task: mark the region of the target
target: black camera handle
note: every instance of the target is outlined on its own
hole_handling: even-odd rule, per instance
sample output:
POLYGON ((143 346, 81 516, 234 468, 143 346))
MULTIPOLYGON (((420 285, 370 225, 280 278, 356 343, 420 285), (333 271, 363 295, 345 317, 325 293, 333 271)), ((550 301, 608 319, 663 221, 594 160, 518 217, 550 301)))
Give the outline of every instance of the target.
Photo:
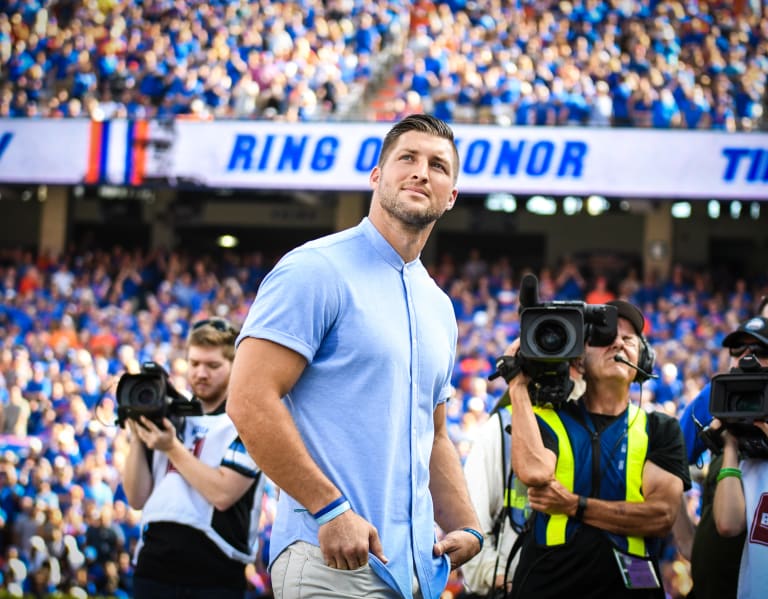
POLYGON ((707 449, 714 455, 718 455, 723 451, 724 445, 724 441, 722 435, 724 431, 724 427, 718 428, 712 428, 709 424, 705 425, 698 420, 692 410, 690 414, 697 429, 697 435, 704 444, 707 449))
POLYGON ((518 354, 514 356, 504 355, 496 359, 496 370, 488 377, 491 381, 501 376, 508 383, 522 371, 529 375, 532 379, 527 386, 530 399, 534 405, 554 407, 560 407, 568 398, 575 385, 569 376, 569 362, 561 361, 547 363, 528 360, 518 354))
POLYGON ((522 365, 518 359, 517 355, 513 356, 504 355, 496 359, 496 370, 489 375, 488 379, 493 380, 501 376, 508 383, 520 373, 522 369, 522 365))

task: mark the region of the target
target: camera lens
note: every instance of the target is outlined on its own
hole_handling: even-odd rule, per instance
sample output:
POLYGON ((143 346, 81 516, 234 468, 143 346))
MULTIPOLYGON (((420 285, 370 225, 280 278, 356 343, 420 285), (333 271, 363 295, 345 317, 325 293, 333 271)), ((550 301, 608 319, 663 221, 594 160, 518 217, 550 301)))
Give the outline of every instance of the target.
POLYGON ((136 406, 152 406, 157 404, 158 400, 158 394, 156 386, 152 381, 146 381, 140 383, 134 388, 132 396, 132 404, 136 406))
POLYGON ((536 329, 534 335, 534 341, 543 353, 550 354, 556 354, 562 351, 568 340, 568 334, 561 322, 555 321, 544 321, 536 329))
POLYGON ((757 392, 746 392, 742 393, 736 392, 732 393, 729 399, 733 411, 744 412, 757 412, 761 410, 762 406, 762 391, 757 392))

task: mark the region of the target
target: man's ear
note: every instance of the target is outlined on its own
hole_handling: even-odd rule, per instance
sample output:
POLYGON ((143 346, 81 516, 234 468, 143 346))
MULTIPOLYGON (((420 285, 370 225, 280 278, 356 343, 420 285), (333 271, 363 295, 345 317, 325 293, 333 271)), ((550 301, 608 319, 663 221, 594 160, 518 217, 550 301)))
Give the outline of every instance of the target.
POLYGON ((584 361, 583 355, 579 357, 574 358, 570 361, 570 365, 572 372, 579 373, 577 374, 583 376, 585 372, 584 361))
POLYGON ((369 175, 369 186, 372 190, 378 185, 380 178, 381 173, 380 168, 377 166, 372 169, 369 175))
POLYGON ((446 209, 447 210, 451 210, 454 206, 458 196, 458 188, 453 188, 453 189, 451 193, 451 198, 448 203, 446 209))

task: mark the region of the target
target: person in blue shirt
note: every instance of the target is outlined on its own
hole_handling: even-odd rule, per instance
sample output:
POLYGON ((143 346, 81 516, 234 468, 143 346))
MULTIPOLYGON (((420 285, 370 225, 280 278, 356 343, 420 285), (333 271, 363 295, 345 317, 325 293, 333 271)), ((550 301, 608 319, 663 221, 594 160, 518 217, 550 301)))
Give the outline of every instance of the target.
POLYGON ((270 568, 275 599, 328 596, 439 599, 451 572, 482 550, 482 533, 466 487, 458 454, 447 432, 446 411, 458 334, 451 302, 426 271, 419 256, 437 220, 456 203, 459 160, 452 129, 431 115, 413 114, 396 123, 385 136, 378 161, 368 177, 372 193, 369 215, 357 226, 304 244, 285 255, 264 280, 239 335, 227 409, 251 456, 281 490, 270 542, 270 568), (435 522, 445 535, 438 541, 435 522))

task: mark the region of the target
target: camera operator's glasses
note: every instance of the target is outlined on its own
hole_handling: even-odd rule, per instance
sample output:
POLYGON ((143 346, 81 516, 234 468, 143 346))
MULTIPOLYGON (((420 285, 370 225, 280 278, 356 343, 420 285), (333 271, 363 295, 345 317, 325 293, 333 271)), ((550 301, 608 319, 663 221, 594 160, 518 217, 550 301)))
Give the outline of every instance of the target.
POLYGON ((735 346, 729 348, 729 353, 731 357, 736 358, 749 353, 759 359, 764 359, 768 358, 768 347, 759 343, 752 343, 750 344, 746 344, 735 346))
POLYGON ((210 326, 221 332, 237 335, 238 332, 227 320, 219 318, 212 318, 199 321, 193 324, 191 328, 192 330, 196 330, 206 326, 210 326))

